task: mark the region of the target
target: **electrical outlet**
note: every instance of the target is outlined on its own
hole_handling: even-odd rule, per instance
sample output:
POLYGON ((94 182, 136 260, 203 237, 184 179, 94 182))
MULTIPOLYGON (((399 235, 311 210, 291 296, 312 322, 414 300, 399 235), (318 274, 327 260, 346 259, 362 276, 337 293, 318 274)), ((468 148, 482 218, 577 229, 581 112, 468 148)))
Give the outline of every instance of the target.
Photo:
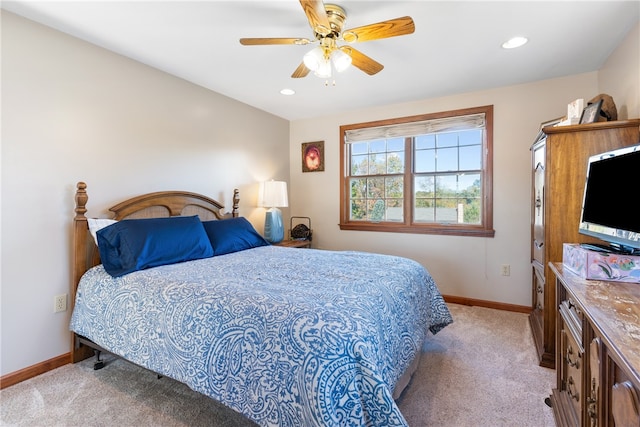
POLYGON ((54 313, 61 312, 63 312, 67 310, 67 294, 62 294, 64 295, 59 295, 54 297, 54 313))
POLYGON ((504 276, 510 276, 510 265, 508 264, 503 264, 501 267, 501 275, 504 276))

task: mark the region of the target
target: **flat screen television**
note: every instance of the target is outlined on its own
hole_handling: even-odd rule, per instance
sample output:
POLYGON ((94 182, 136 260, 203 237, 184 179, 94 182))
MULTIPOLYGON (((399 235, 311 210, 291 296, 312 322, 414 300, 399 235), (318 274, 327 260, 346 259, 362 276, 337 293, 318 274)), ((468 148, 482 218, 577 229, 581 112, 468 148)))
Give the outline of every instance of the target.
POLYGON ((635 145, 598 154, 590 157, 587 166, 587 173, 579 229, 579 233, 597 238, 607 243, 602 245, 584 245, 597 249, 614 252, 633 254, 640 254, 640 210, 637 205, 640 200, 640 144, 635 145))

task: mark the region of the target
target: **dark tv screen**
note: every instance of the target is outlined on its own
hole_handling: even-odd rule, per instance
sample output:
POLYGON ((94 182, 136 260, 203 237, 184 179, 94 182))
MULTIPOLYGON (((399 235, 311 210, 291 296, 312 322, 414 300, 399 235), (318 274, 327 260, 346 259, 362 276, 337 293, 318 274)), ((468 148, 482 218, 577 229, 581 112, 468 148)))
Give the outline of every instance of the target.
POLYGON ((640 197, 640 145, 633 146, 600 154, 589 159, 580 226, 580 232, 598 238, 607 242, 632 248, 640 248, 640 211, 637 207, 640 197))

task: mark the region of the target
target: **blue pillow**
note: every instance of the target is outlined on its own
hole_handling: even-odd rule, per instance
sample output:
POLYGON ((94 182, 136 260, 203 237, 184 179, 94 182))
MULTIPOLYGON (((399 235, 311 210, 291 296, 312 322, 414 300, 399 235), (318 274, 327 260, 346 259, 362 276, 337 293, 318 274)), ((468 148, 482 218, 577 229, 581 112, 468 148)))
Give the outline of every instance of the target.
POLYGON ((211 243, 215 255, 221 255, 261 246, 268 246, 269 244, 243 216, 229 219, 208 221, 203 222, 204 227, 211 243))
POLYGON ((102 229, 97 232, 98 245, 102 263, 106 271, 113 277, 118 277, 139 270, 162 265, 170 264, 213 256, 213 249, 202 224, 198 216, 179 217, 123 220, 102 229))

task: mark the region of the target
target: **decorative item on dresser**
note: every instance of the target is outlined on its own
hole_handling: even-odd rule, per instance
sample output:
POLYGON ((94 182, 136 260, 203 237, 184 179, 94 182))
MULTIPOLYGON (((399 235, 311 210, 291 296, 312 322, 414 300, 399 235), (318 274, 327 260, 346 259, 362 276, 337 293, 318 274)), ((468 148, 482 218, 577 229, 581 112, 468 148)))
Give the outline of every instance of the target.
POLYGON ((551 403, 557 426, 581 427, 607 426, 640 427, 640 285, 632 283, 591 280, 585 279, 564 268, 563 263, 553 263, 549 265, 554 275, 559 306, 556 327, 556 356, 557 384, 551 395, 551 403))
POLYGON ((297 248, 311 248, 312 234, 311 225, 311 221, 309 217, 292 216, 290 220, 289 239, 274 244, 278 246, 297 248), (293 226, 295 222, 297 225, 293 226))
POLYGON ((554 127, 546 126, 531 148, 532 156, 532 208, 531 221, 532 287, 533 312, 529 318, 540 365, 555 368, 555 322, 557 308, 555 290, 555 283, 552 279, 549 262, 562 262, 563 243, 598 243, 597 239, 578 233, 588 158, 592 155, 640 142, 640 119, 554 127))

